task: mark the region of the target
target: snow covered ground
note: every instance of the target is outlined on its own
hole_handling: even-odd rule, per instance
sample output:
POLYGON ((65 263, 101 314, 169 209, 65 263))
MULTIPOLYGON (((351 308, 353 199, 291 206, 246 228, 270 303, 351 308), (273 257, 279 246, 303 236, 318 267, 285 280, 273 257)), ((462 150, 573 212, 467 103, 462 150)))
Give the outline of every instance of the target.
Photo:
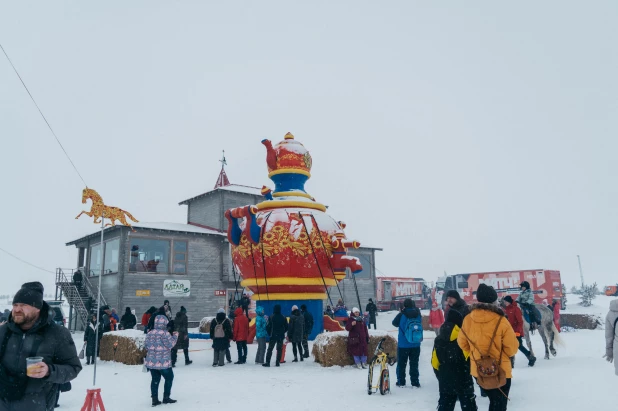
MULTIPOLYGON (((435 410, 438 396, 438 385, 431 369, 430 358, 434 333, 426 333, 421 352, 420 369, 422 389, 395 388, 395 367, 391 367, 392 391, 390 395, 366 395, 367 371, 349 367, 323 368, 312 361, 293 363, 292 347, 288 345, 287 362, 280 367, 265 368, 253 364, 257 345, 249 346, 248 364, 242 365, 229 364, 219 369, 211 366, 213 353, 208 340, 192 340, 190 357, 195 362, 187 367, 182 360, 174 370, 175 376, 171 397, 180 401, 175 405, 159 406, 165 409, 201 410, 222 409, 244 409, 259 410, 276 409, 313 410, 320 409, 389 410, 398 409, 435 410)), ((550 360, 542 360, 543 347, 539 335, 533 336, 533 345, 540 358, 534 368, 529 368, 523 354, 517 355, 509 410, 580 410, 585 409, 606 410, 615 409, 615 399, 609 395, 615 389, 618 378, 614 374, 613 366, 604 361, 604 331, 580 331, 560 334, 565 344, 557 347, 558 355, 550 360)), ((97 385, 102 388, 102 394, 107 410, 142 410, 151 409, 149 392, 150 376, 142 372, 142 367, 100 362, 98 366, 97 385)), ((84 370, 73 383, 73 390, 60 396, 61 409, 79 410, 84 400, 87 388, 92 387, 92 366, 84 366, 84 370)), ((395 313, 389 312, 378 315, 378 329, 393 331, 394 327, 390 324, 395 313)), ((601 297, 595 301, 596 310, 604 316, 611 298, 601 297)), ((480 410, 487 409, 489 401, 479 396, 477 400, 480 410)), ((75 334, 76 344, 81 347, 82 334, 75 334)), ((567 312, 574 312, 576 305, 571 303, 567 312)), ((232 356, 236 360, 235 348, 233 343, 232 356)))

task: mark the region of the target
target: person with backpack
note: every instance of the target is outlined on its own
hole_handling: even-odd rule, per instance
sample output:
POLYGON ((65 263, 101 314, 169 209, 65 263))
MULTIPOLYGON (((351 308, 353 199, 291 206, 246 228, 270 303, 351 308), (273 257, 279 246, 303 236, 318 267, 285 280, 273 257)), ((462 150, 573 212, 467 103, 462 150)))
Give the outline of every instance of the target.
POLYGON ((270 337, 270 339, 265 362, 262 366, 266 367, 270 367, 270 363, 272 356, 273 350, 276 346, 276 366, 279 367, 282 356, 282 347, 286 332, 288 332, 288 323, 285 317, 281 313, 281 305, 277 304, 273 308, 273 315, 268 320, 266 328, 267 332, 270 337))
POLYGON ((168 318, 164 315, 157 315, 154 322, 154 327, 148 333, 144 343, 147 353, 144 364, 151 374, 151 395, 153 407, 162 404, 172 404, 178 402, 170 398, 174 375, 172 367, 171 355, 171 351, 178 339, 178 332, 171 334, 168 330, 168 318), (163 401, 159 401, 158 390, 162 376, 165 379, 163 401))
POLYGON ((292 342, 294 358, 293 362, 298 362, 298 353, 300 356, 301 363, 304 359, 302 343, 304 332, 305 320, 297 306, 293 304, 289 322, 288 338, 290 342, 292 342))
POLYGON ((444 322, 444 313, 439 307, 437 302, 433 301, 432 305, 432 309, 430 311, 429 322, 430 326, 436 334, 436 338, 440 332, 440 328, 444 322))
POLYGON ((406 384, 406 366, 409 359, 410 364, 410 368, 409 372, 411 385, 420 389, 419 372, 418 366, 420 354, 420 347, 423 340, 422 318, 420 310, 416 307, 414 301, 409 298, 405 298, 403 310, 398 314, 392 322, 392 325, 398 328, 397 369, 397 380, 396 385, 403 388, 406 384))
POLYGON ((377 307, 375 303, 373 302, 372 298, 369 298, 369 302, 366 306, 366 310, 364 311, 368 312, 369 316, 369 320, 368 327, 370 328, 373 323, 374 329, 377 329, 376 323, 377 307))
POLYGON ((242 307, 238 307, 235 311, 235 316, 233 324, 233 339, 236 343, 238 354, 238 361, 234 364, 245 364, 247 355, 247 343, 249 331, 249 323, 248 318, 244 315, 242 307))
MULTIPOLYGON (((502 299, 504 304, 504 311, 514 331, 519 344, 519 350, 525 355, 529 362, 527 366, 533 367, 536 361, 536 357, 527 350, 523 344, 524 331, 522 314, 517 304, 517 302, 512 299, 512 297, 507 295, 502 299)), ((511 364, 514 365, 514 359, 511 364)))
POLYGON ((258 348, 256 353, 255 364, 263 364, 265 356, 266 350, 266 339, 268 336, 266 326, 267 322, 264 315, 264 308, 259 305, 256 309, 256 320, 255 324, 256 330, 256 336, 258 343, 258 348))
POLYGON ((314 324, 314 319, 311 313, 307 309, 306 305, 302 304, 300 307, 302 315, 304 319, 304 326, 302 342, 303 351, 303 358, 309 358, 308 338, 312 331, 314 324))
POLYGON ((181 306, 180 311, 176 315, 174 322, 174 326, 173 331, 176 331, 178 334, 178 340, 171 352, 172 364, 174 368, 177 361, 177 356, 178 350, 183 350, 185 361, 185 365, 189 365, 193 363, 189 358, 189 348, 188 325, 188 318, 186 312, 186 308, 183 306, 181 306))
POLYGON ((610 301, 610 308, 606 316, 605 326, 606 348, 606 353, 604 357, 610 364, 614 361, 615 373, 618 377, 618 326, 617 328, 618 320, 618 299, 610 301))
POLYGON ((367 364, 367 352, 369 340, 369 335, 367 326, 358 308, 354 307, 345 328, 349 332, 347 342, 347 351, 353 358, 356 367, 365 369, 367 364))
POLYGON ((213 342, 212 346, 214 350, 213 361, 213 367, 220 367, 225 365, 224 361, 225 359, 226 351, 229 347, 229 342, 233 337, 233 330, 230 321, 226 316, 224 308, 220 308, 217 313, 215 318, 210 325, 210 335, 213 342))
POLYGON ((441 326, 439 334, 435 339, 431 363, 439 383, 439 392, 438 411, 453 411, 458 400, 463 411, 477 411, 474 390, 474 384, 470 372, 469 352, 463 352, 457 343, 457 339, 464 319, 459 312, 451 309, 447 315, 446 322, 441 326))
POLYGON ((517 352, 519 344, 512 327, 507 320, 503 311, 495 304, 498 297, 496 292, 492 287, 485 284, 480 284, 477 291, 477 303, 472 305, 470 313, 464 320, 457 341, 462 351, 471 353, 471 375, 475 377, 479 386, 485 390, 490 402, 489 410, 502 411, 507 409, 509 391, 511 386, 512 370, 510 357, 514 356, 517 352))

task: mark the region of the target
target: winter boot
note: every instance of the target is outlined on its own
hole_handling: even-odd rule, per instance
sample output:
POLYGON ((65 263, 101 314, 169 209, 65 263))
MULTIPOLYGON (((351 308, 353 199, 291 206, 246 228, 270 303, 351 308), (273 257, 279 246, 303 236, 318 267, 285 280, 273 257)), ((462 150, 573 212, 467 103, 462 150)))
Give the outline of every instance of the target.
POLYGON ((412 387, 421 388, 420 382, 416 381, 417 382, 413 382, 412 385, 411 383, 412 387))
POLYGON ((265 367, 270 367, 270 364, 268 363, 263 363, 262 366, 265 367))
POLYGON ((189 365, 192 364, 192 361, 190 360, 186 361, 185 360, 185 365, 189 365))
POLYGON ((280 366, 280 362, 276 362, 276 365, 274 366, 279 367, 280 366))
POLYGON ((534 366, 536 361, 536 357, 531 355, 529 358, 529 363, 527 364, 531 367, 533 367, 534 366))
POLYGON ((233 363, 235 364, 242 364, 243 363, 241 359, 240 359, 236 362, 233 363))
POLYGON ((300 356, 300 361, 303 362, 304 361, 304 357, 302 356, 300 356))
POLYGON ((161 404, 161 401, 158 400, 158 397, 152 397, 152 407, 157 406, 161 404))
POLYGON ((298 362, 298 358, 296 357, 293 358, 295 359, 291 362, 298 362))
POLYGON ((164 398, 163 400, 163 404, 172 404, 177 402, 177 400, 174 400, 168 397, 169 398, 164 398))
POLYGON ((365 363, 361 363, 361 365, 362 369, 366 369, 367 368, 365 363))
POLYGON ((361 369, 361 367, 360 363, 355 363, 355 367, 359 369, 361 369))

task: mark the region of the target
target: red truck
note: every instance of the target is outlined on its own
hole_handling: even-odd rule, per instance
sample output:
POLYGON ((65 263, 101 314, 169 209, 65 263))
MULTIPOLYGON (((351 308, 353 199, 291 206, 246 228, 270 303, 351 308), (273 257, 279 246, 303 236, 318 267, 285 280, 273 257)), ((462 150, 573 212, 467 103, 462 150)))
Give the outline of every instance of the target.
POLYGON ((382 311, 399 309, 404 299, 409 298, 413 299, 419 308, 424 309, 430 307, 429 301, 431 290, 427 285, 423 278, 397 277, 377 277, 377 298, 376 305, 378 309, 382 311))
POLYGON ((535 298, 535 303, 541 304, 545 299, 549 305, 556 298, 561 304, 561 310, 566 309, 566 298, 563 298, 560 271, 556 270, 535 269, 533 270, 490 272, 449 275, 438 279, 434 293, 434 298, 445 306, 446 292, 450 290, 457 290, 462 298, 469 303, 476 302, 476 291, 479 285, 483 283, 491 286, 497 291, 499 298, 510 295, 515 299, 521 290, 520 283, 528 280, 535 298))

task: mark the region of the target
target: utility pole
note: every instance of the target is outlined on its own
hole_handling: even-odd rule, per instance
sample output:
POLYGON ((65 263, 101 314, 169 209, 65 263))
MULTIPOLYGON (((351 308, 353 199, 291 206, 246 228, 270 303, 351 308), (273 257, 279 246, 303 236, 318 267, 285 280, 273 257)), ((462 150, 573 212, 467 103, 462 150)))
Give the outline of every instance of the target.
POLYGON ((584 280, 582 268, 581 263, 580 257, 581 256, 577 255, 579 267, 580 275, 581 279, 582 289, 583 291, 584 285, 584 280))

